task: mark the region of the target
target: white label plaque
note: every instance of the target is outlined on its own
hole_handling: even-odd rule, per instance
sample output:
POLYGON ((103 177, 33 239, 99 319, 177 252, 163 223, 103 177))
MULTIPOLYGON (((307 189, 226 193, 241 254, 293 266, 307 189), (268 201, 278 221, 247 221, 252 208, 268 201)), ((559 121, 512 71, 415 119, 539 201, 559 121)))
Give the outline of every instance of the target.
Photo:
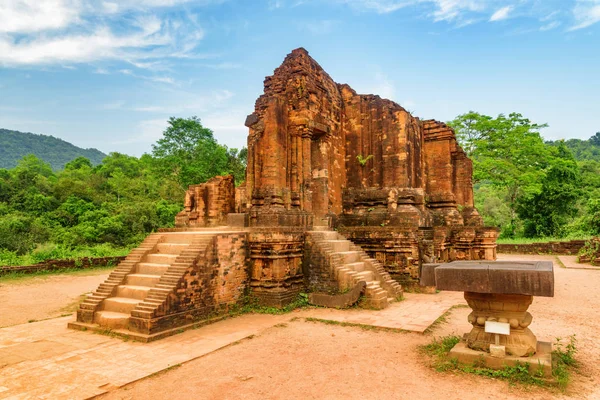
POLYGON ((485 331, 486 333, 490 333, 506 335, 510 335, 510 325, 509 323, 505 323, 493 321, 486 321, 485 324, 485 331))

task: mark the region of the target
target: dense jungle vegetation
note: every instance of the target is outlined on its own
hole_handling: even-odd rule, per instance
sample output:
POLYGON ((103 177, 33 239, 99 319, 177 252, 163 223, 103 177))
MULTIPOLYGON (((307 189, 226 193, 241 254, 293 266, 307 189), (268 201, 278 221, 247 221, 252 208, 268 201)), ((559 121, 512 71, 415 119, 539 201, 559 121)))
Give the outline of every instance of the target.
POLYGON ((89 159, 80 156, 67 163, 61 171, 55 172, 49 163, 32 154, 24 156, 13 169, 0 169, 0 265, 20 265, 34 263, 49 259, 94 256, 124 255, 148 234, 160 227, 172 226, 175 214, 182 209, 183 194, 188 185, 203 182, 215 175, 232 173, 238 182, 244 179, 247 150, 227 149, 216 141, 211 130, 204 128, 196 117, 187 119, 171 118, 162 138, 153 147, 152 154, 145 154, 139 158, 112 152, 96 167, 89 159))
MULTIPOLYGON (((198 117, 187 118, 171 118, 162 138, 154 145, 152 152, 139 158, 112 152, 97 165, 85 157, 74 158, 58 171, 32 146, 32 154, 22 157, 14 168, 0 170, 0 265, 28 264, 55 258, 124 255, 148 234, 160 227, 172 226, 175 214, 182 209, 183 194, 188 185, 203 182, 215 175, 233 173, 238 184, 244 179, 247 150, 229 149, 216 141, 211 130, 202 126, 198 117)), ((600 132, 588 140, 571 139, 566 141, 544 142, 539 132, 546 126, 535 124, 519 114, 501 115, 495 118, 470 111, 448 123, 456 129, 459 141, 473 161, 476 205, 487 224, 501 227, 501 238, 577 238, 600 234, 600 132)))
POLYGON ((600 131, 587 140, 571 139, 566 141, 544 142, 539 132, 547 126, 536 124, 519 114, 501 115, 495 118, 471 111, 459 116, 449 123, 455 129, 459 142, 473 162, 473 175, 475 202, 487 225, 501 227, 501 238, 582 238, 600 234, 600 131))

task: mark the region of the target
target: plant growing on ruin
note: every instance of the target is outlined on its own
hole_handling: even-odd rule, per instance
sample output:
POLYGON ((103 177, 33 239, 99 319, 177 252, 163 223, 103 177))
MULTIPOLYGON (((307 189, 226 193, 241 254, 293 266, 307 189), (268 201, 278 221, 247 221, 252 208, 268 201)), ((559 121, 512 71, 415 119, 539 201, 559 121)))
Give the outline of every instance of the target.
POLYGON ((373 155, 368 155, 365 157, 364 158, 361 154, 357 155, 357 159, 359 163, 362 167, 364 167, 368 161, 372 158, 373 158, 373 155))

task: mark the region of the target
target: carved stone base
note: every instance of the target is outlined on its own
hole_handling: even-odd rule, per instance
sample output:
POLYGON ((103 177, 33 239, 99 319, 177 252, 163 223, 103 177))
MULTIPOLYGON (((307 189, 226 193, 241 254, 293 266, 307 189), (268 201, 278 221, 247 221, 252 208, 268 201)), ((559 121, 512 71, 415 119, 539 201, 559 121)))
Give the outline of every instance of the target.
POLYGON ((501 345, 506 346, 506 354, 521 357, 531 356, 536 353, 537 339, 528 328, 532 320, 531 314, 526 311, 532 301, 533 296, 525 295, 501 294, 492 294, 465 292, 465 299, 473 310, 468 317, 469 322, 473 325, 473 329, 465 337, 466 343, 469 348, 489 352, 489 345, 495 343, 495 334, 485 333, 485 321, 492 321, 510 323, 510 336, 499 335, 501 345))

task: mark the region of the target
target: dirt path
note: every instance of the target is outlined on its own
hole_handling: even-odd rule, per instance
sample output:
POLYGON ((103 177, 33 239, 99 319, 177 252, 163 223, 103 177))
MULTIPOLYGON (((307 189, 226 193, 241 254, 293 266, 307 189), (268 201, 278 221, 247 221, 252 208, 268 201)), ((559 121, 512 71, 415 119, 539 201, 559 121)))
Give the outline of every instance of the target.
MULTIPOLYGON (((455 309, 446 322, 427 335, 364 330, 360 328, 309 322, 299 319, 268 330, 259 336, 185 364, 180 367, 124 387, 105 395, 102 399, 137 399, 146 398, 163 399, 377 399, 497 399, 600 398, 600 320, 596 317, 600 306, 600 271, 561 269, 555 261, 555 298, 536 298, 530 310, 534 318, 531 328, 540 340, 553 341, 557 338, 577 334, 579 352, 578 357, 582 365, 566 395, 535 389, 512 388, 507 383, 463 374, 438 373, 427 367, 416 347, 431 341, 433 336, 464 333, 471 327, 466 320, 469 309, 455 309)), ((555 259, 550 256, 503 256, 499 259, 555 259)))
POLYGON ((83 295, 96 289, 100 283, 106 279, 110 271, 109 268, 91 271, 84 271, 60 275, 51 275, 27 277, 16 280, 0 280, 0 327, 8 326, 25 323, 35 320, 39 320, 56 317, 74 312, 83 295))

